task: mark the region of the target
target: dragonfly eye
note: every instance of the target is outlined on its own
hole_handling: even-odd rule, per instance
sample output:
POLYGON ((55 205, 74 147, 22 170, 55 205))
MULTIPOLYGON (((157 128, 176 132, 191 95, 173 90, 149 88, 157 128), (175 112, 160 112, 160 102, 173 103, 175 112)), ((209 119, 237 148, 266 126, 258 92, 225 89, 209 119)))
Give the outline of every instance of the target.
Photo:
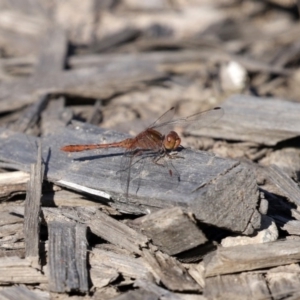
POLYGON ((179 146, 181 142, 181 140, 177 133, 173 131, 172 131, 165 137, 164 141, 164 145, 167 150, 176 150, 179 146))

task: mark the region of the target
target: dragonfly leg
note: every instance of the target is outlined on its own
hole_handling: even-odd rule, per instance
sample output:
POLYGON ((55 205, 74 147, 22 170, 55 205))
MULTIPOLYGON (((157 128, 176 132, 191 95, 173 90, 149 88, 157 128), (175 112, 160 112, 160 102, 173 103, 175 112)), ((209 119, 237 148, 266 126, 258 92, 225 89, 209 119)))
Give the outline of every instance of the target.
POLYGON ((167 158, 174 159, 180 158, 184 159, 184 157, 178 155, 178 152, 174 152, 174 153, 169 154, 171 153, 167 153, 165 154, 169 157, 167 158))
POLYGON ((162 163, 157 162, 162 158, 160 157, 157 159, 158 158, 154 159, 153 160, 153 161, 156 165, 164 167, 166 166, 162 163))
POLYGON ((159 163, 159 159, 160 161, 164 156, 166 153, 163 153, 161 154, 157 157, 153 158, 153 162, 157 165, 164 167, 166 166, 162 163, 159 163))

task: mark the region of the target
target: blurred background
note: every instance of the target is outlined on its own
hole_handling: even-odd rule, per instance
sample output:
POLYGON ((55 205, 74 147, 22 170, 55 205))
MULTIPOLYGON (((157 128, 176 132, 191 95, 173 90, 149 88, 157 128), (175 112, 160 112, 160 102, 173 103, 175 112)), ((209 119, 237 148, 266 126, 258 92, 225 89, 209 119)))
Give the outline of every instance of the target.
POLYGON ((14 130, 31 131, 37 135, 46 134, 47 126, 20 126, 20 120, 28 107, 39 101, 43 108, 35 122, 41 124, 51 112, 59 112, 59 121, 61 125, 67 124, 72 118, 117 130, 135 134, 151 123, 169 108, 176 104, 180 117, 221 105, 230 95, 238 93, 261 96, 272 96, 298 102, 300 75, 298 69, 300 54, 300 34, 299 13, 300 1, 282 0, 257 1, 251 0, 151 0, 72 0, 68 1, 14 0, 0 0, 0 125, 13 126, 14 130), (49 109, 49 99, 61 103, 49 109), (41 100, 41 95, 46 95, 47 100, 41 100))

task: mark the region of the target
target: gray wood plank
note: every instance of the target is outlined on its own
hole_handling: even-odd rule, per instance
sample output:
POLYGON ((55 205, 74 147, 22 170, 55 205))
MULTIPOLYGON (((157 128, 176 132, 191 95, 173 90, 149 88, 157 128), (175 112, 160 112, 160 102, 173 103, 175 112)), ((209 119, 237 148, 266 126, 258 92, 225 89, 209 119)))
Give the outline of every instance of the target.
POLYGON ((42 163, 42 147, 40 142, 38 148, 37 163, 31 165, 31 177, 28 186, 25 203, 24 220, 24 232, 25 246, 26 256, 28 257, 32 256, 38 258, 39 254, 39 241, 40 225, 39 223, 40 209, 43 177, 44 173, 44 169, 42 163))
POLYGON ((265 268, 288 264, 300 261, 300 240, 285 240, 283 241, 279 241, 261 244, 256 244, 244 245, 232 247, 220 248, 204 257, 205 275, 207 277, 219 275, 265 268))
POLYGON ((248 141, 270 146, 274 146, 279 142, 295 137, 300 136, 300 104, 295 102, 290 102, 285 100, 270 98, 261 98, 243 95, 235 95, 226 100, 222 105, 225 113, 222 119, 206 128, 201 128, 190 132, 194 134, 239 141, 248 141))
POLYGON ((48 255, 49 259, 50 281, 50 291, 59 293, 73 291, 88 292, 87 264, 86 261, 86 226, 81 224, 76 224, 73 222, 63 222, 53 221, 48 223, 49 235, 49 248, 48 255))
MULTIPOLYGON (((61 185, 90 194, 99 195, 101 191, 105 191, 107 197, 113 199, 108 203, 124 212, 135 213, 139 214, 152 212, 165 207, 179 206, 194 213, 198 220, 237 232, 254 233, 249 230, 249 225, 258 201, 258 192, 255 175, 252 166, 229 159, 219 158, 210 153, 185 149, 180 152, 181 159, 172 160, 172 163, 180 175, 180 182, 169 175, 168 168, 161 167, 146 159, 146 165, 140 177, 130 182, 129 196, 127 200, 124 190, 120 184, 120 179, 118 173, 121 167, 121 158, 124 151, 118 149, 111 151, 90 151, 86 153, 73 153, 69 155, 59 150, 65 144, 80 144, 115 141, 123 139, 124 135, 76 122, 76 129, 62 129, 55 135, 43 138, 43 157, 47 165, 47 179, 61 185)), ((34 161, 34 138, 4 129, 0 129, 0 160, 17 164, 24 168, 34 161)), ((131 171, 132 177, 140 170, 133 167, 131 171)), ((250 225, 256 228, 260 226, 258 219, 256 224, 250 225)))

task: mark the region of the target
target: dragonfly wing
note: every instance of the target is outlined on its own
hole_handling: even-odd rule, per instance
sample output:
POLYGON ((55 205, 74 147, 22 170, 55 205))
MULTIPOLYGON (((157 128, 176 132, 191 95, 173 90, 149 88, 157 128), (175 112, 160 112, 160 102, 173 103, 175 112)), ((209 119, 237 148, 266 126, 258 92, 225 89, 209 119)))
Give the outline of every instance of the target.
POLYGON ((222 117, 224 113, 223 109, 219 107, 216 107, 216 108, 196 113, 190 116, 176 119, 170 121, 165 123, 161 123, 154 127, 156 129, 160 131, 162 130, 159 128, 169 127, 173 127, 177 125, 179 125, 183 127, 191 126, 193 128, 207 127, 222 117))
POLYGON ((137 150, 134 151, 127 151, 123 156, 121 160, 121 169, 118 171, 120 180, 120 184, 122 189, 125 193, 126 198, 128 198, 129 192, 130 191, 131 191, 136 194, 139 188, 139 182, 140 174, 143 171, 145 163, 145 156, 141 153, 139 156, 136 151, 137 150))
POLYGON ((121 167, 119 171, 118 172, 120 180, 120 185, 122 189, 125 193, 126 198, 128 198, 129 187, 130 179, 130 173, 131 165, 133 157, 132 153, 130 151, 126 151, 128 152, 125 152, 121 159, 120 167, 121 165, 121 167))
POLYGON ((162 115, 153 123, 148 127, 151 128, 155 128, 160 126, 160 124, 165 124, 171 121, 173 118, 175 114, 175 107, 172 107, 162 115))

